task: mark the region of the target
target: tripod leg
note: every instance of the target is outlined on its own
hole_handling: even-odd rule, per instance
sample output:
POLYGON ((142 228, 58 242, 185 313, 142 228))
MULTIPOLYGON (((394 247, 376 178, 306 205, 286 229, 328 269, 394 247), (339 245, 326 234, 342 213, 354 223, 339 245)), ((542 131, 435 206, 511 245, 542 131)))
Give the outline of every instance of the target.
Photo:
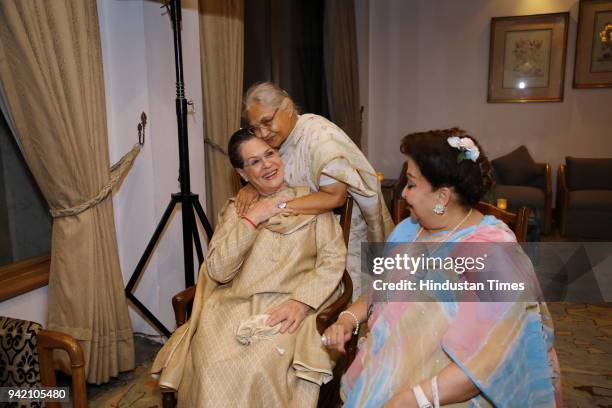
POLYGON ((151 238, 132 275, 126 287, 126 292, 131 293, 136 283, 140 277, 145 266, 167 222, 177 202, 174 198, 172 198, 165 211, 151 238))
POLYGON ((206 232, 209 243, 211 239, 213 234, 213 230, 199 201, 195 201, 194 203, 196 212, 206 232))
MULTIPOLYGON (((194 218, 193 227, 193 237, 195 245, 196 251, 198 258, 200 268, 204 261, 204 257, 200 240, 198 226, 194 218)), ((195 214, 191 216, 195 218, 195 214)))
POLYGON ((192 239, 193 233, 193 229, 195 226, 195 221, 193 213, 191 209, 191 203, 188 199, 182 198, 182 217, 183 247, 184 261, 185 287, 188 288, 195 284, 194 276, 193 253, 193 243, 192 239))
POLYGON ((127 297, 133 304, 148 320, 151 323, 165 336, 168 338, 171 336, 171 332, 147 309, 145 305, 140 302, 132 293, 127 293, 127 297))

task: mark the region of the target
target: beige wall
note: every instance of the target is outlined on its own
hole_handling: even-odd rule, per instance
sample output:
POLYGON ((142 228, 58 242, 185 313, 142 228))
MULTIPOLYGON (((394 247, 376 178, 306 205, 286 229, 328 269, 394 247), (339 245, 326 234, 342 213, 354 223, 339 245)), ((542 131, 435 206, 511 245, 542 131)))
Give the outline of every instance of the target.
POLYGON ((505 154, 522 144, 526 145, 536 161, 551 162, 554 174, 566 155, 589 157, 612 157, 612 89, 577 90, 572 88, 573 67, 578 5, 577 0, 540 1, 536 0, 369 0, 369 19, 358 18, 358 29, 368 33, 366 42, 361 35, 359 49, 367 58, 360 57, 360 70, 367 76, 366 107, 367 118, 368 156, 375 167, 385 172, 388 177, 397 177, 403 158, 398 148, 402 136, 413 131, 458 126, 467 130, 481 141, 487 154, 492 158, 505 154), (570 11, 564 101, 559 103, 492 104, 486 103, 490 17, 570 11))

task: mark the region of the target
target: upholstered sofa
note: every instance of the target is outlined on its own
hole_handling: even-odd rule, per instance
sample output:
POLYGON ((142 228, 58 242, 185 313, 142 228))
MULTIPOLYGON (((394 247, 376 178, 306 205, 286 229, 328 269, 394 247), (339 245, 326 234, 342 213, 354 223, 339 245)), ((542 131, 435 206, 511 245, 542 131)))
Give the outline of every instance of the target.
POLYGON ((544 234, 548 234, 551 230, 552 214, 552 193, 551 166, 547 163, 535 163, 524 145, 508 154, 492 161, 496 183, 495 194, 497 198, 505 198, 508 202, 508 209, 515 213, 520 207, 525 206, 530 208, 538 220, 544 234))
POLYGON ((566 157, 566 164, 560 165, 558 172, 557 204, 559 219, 560 231, 563 236, 600 239, 612 238, 612 159, 580 158, 566 157))

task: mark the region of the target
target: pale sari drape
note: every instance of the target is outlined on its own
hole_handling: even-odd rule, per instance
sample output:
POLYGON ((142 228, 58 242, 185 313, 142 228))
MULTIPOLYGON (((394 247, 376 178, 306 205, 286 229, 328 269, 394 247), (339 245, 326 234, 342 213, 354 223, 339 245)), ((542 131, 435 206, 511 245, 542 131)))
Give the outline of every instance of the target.
MULTIPOLYGON (((101 48, 96 3, 91 1, 43 0, 1 0, 0 5, 0 78, 11 124, 19 140, 26 162, 51 209, 55 213, 78 206, 97 196, 108 182, 110 173, 101 48)), ((100 384, 123 371, 134 368, 134 354, 131 324, 128 314, 117 250, 112 202, 106 195, 102 202, 77 214, 55 218, 53 223, 51 265, 48 296, 48 328, 70 334, 79 341, 85 353, 87 381, 100 384)))
POLYGON ((289 185, 306 185, 318 192, 321 176, 347 184, 349 193, 357 204, 353 210, 348 248, 347 269, 353 281, 353 300, 361 294, 361 242, 383 242, 393 229, 394 225, 384 201, 379 181, 373 168, 361 151, 339 127, 323 117, 312 114, 300 115, 294 128, 279 150, 285 166, 285 179, 289 185))

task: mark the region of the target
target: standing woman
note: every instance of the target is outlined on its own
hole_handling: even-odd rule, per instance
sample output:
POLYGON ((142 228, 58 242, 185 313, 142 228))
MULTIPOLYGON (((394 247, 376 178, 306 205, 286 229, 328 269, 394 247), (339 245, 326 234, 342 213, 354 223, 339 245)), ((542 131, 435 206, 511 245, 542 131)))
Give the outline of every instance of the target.
MULTIPOLYGON (((247 91, 244 101, 244 115, 258 137, 279 150, 285 166, 285 179, 290 186, 308 186, 315 192, 285 203, 296 214, 321 214, 344 204, 348 192, 358 205, 353 210, 347 262, 347 268, 352 278, 354 287, 353 298, 360 296, 360 256, 361 242, 383 242, 391 232, 394 226, 383 199, 379 181, 373 168, 361 151, 339 127, 325 118, 314 114, 299 114, 297 107, 287 92, 269 82, 254 85, 247 91)), ((236 206, 239 214, 244 213, 248 207, 258 196, 254 188, 248 185, 238 193, 236 206)))

